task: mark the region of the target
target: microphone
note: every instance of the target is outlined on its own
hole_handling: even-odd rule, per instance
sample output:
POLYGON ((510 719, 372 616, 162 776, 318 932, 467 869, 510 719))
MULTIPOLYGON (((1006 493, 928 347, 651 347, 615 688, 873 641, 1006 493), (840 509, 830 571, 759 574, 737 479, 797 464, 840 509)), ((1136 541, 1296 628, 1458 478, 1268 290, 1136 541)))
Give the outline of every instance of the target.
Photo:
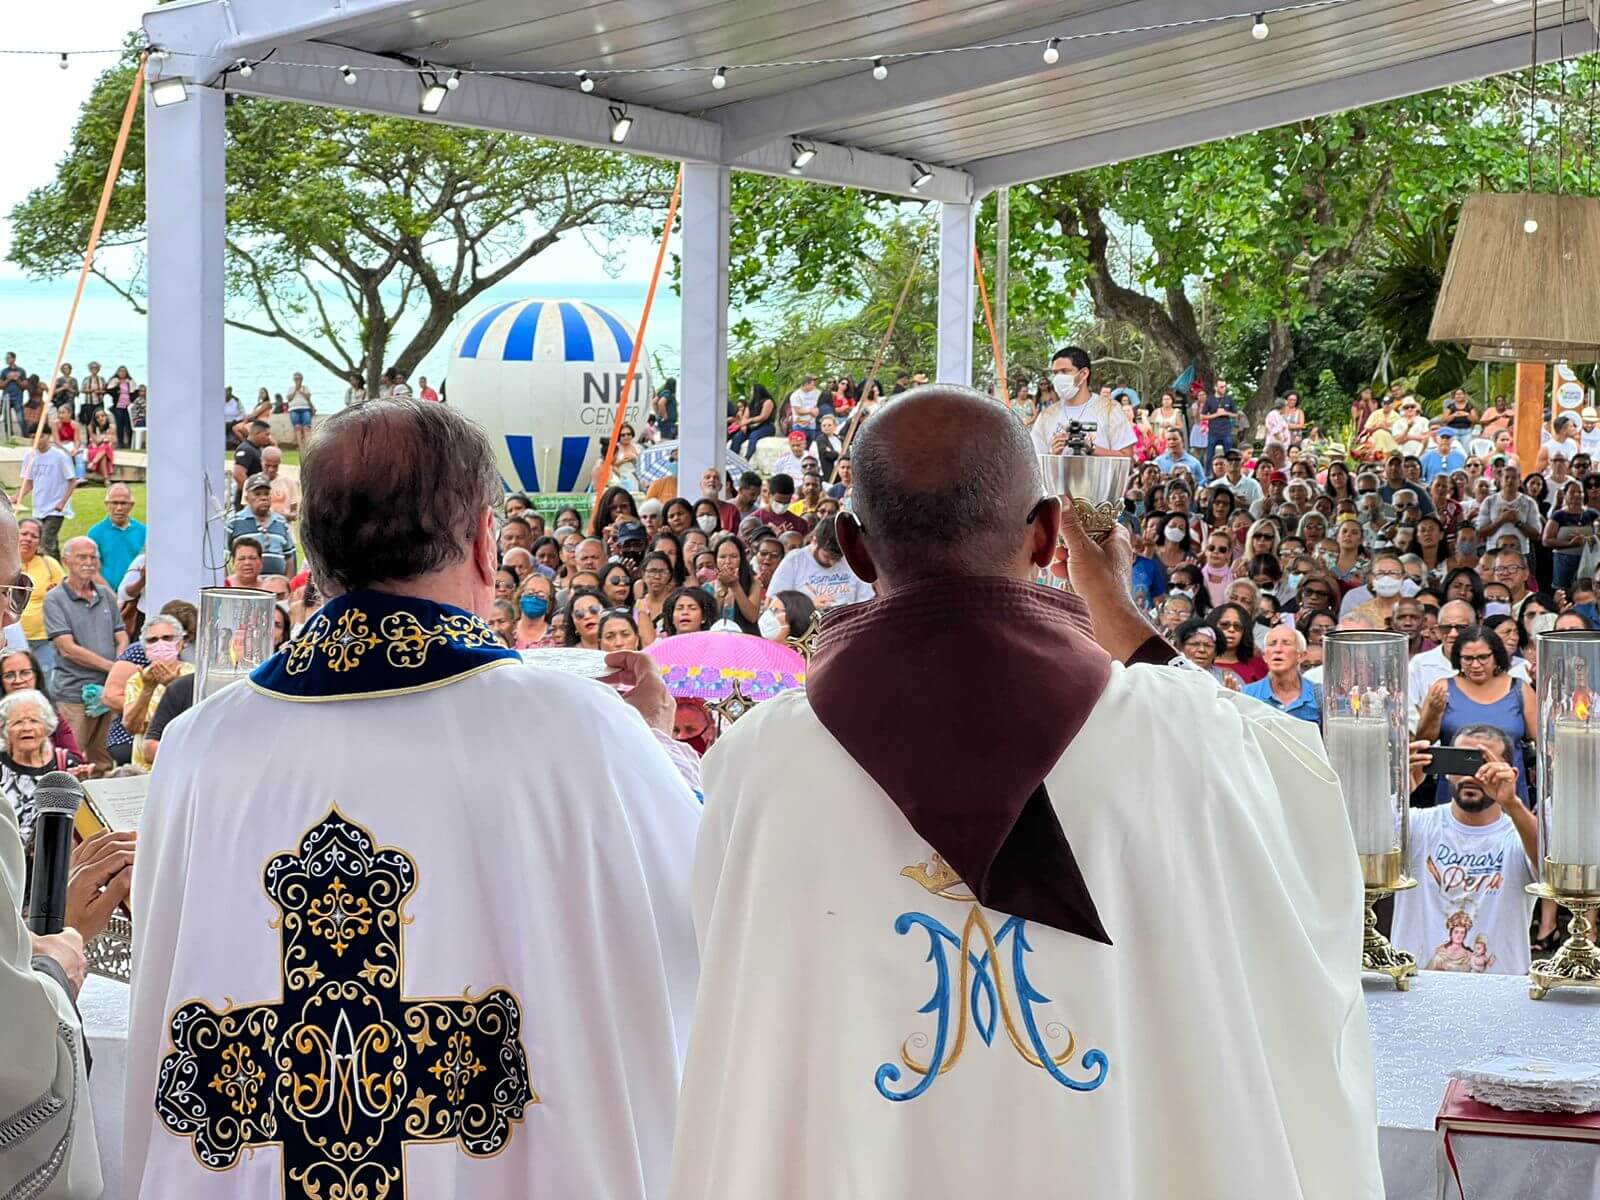
POLYGON ((69 772, 53 771, 39 778, 34 795, 36 814, 34 829, 34 866, 27 924, 31 932, 41 935, 58 934, 64 929, 75 813, 85 796, 81 782, 69 772))

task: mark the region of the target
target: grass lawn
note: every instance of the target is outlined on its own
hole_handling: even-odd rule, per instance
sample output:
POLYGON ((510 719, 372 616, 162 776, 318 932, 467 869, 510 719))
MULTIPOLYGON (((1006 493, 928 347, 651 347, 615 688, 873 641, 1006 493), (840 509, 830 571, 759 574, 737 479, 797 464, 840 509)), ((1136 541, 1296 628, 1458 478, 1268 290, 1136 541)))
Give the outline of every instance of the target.
MULTIPOLYGON (((86 534, 89 528, 106 516, 104 497, 106 488, 95 486, 81 486, 73 493, 72 506, 75 515, 64 521, 60 534, 60 541, 64 545, 69 538, 86 534)), ((133 516, 148 527, 152 524, 147 507, 146 483, 132 483, 127 485, 132 490, 134 502, 133 516)))

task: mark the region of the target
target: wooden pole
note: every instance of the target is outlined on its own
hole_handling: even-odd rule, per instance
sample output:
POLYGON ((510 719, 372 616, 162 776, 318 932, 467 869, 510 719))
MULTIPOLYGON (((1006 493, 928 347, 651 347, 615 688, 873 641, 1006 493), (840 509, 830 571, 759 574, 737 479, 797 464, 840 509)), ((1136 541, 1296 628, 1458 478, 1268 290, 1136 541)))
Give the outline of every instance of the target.
POLYGON ((1544 363, 1518 363, 1516 370, 1514 417, 1514 446, 1523 473, 1531 471, 1540 449, 1544 415, 1547 369, 1544 363))

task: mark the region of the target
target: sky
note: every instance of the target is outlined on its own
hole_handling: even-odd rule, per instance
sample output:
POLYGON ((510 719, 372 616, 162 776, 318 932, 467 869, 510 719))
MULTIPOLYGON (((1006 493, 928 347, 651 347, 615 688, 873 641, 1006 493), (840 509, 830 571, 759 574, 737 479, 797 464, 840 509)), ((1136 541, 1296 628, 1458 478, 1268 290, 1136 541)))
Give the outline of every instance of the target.
MULTIPOLYGON (((72 57, 64 71, 55 55, 28 56, 0 54, 0 78, 11 114, 25 102, 28 120, 5 122, 3 147, 8 169, 0 172, 0 278, 22 278, 23 272, 3 259, 10 243, 9 211, 33 189, 49 182, 66 148, 80 108, 100 73, 115 60, 115 54, 72 57)), ((155 5, 148 0, 65 0, 41 4, 15 0, 4 5, 5 29, 3 48, 48 51, 117 50, 128 33, 138 27, 142 13, 155 5)), ((581 238, 572 238, 538 257, 539 273, 546 279, 573 279, 593 276, 598 260, 581 238)), ((621 279, 647 279, 653 264, 654 247, 646 241, 620 244, 617 262, 621 279)))

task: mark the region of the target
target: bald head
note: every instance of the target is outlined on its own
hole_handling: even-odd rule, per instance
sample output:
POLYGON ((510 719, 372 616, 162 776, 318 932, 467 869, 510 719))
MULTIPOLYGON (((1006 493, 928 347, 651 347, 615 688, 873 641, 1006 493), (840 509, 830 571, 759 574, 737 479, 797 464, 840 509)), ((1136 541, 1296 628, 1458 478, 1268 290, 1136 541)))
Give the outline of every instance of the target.
MULTIPOLYGON (((863 429, 853 449, 854 505, 875 571, 889 587, 941 576, 1019 575, 1025 569, 1037 530, 1026 520, 1043 494, 1034 449, 1027 431, 1009 410, 976 391, 937 383, 904 393, 883 407, 863 429)), ((861 571, 849 544, 857 538, 843 537, 853 567, 861 571)))

